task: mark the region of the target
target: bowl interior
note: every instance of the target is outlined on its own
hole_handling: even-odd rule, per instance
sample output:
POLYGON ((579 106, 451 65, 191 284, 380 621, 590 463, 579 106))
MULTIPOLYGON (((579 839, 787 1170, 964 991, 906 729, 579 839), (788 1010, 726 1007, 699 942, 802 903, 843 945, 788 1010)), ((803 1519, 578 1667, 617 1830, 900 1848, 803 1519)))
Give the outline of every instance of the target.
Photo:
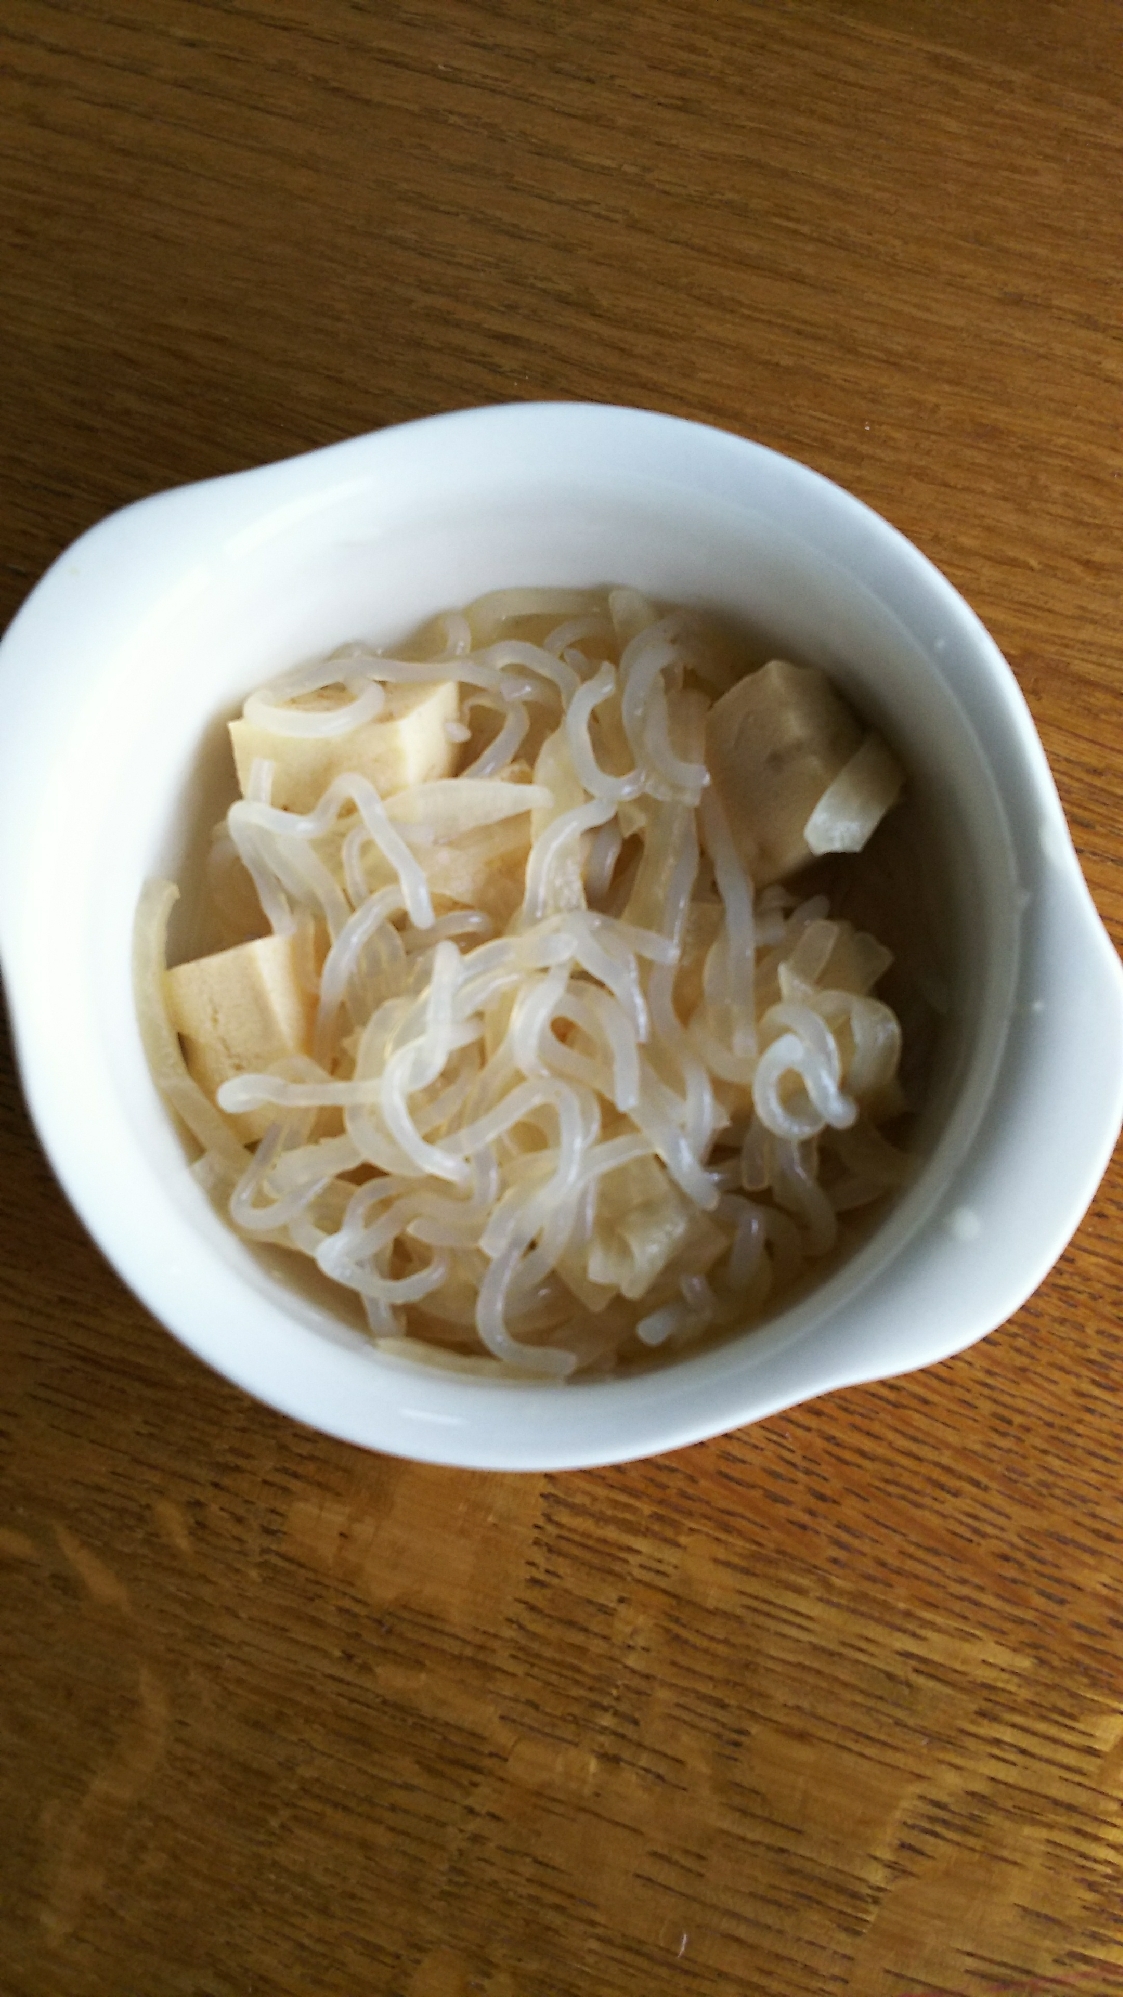
MULTIPOLYGON (((884 729, 908 765, 911 795, 890 843, 909 842, 897 874, 914 882, 918 921, 945 1017, 917 1143, 927 1156, 939 1148, 972 1067, 994 1058, 1002 1014, 1003 913, 1011 907, 1008 841, 994 783, 959 706, 908 633, 860 579, 756 512, 609 486, 602 494, 545 495, 534 486, 481 507, 446 504, 367 535, 359 518, 312 537, 285 523, 251 547, 231 546, 211 584, 135 666, 130 749, 105 782, 97 826, 115 903, 112 927, 122 934, 144 875, 164 872, 185 886, 173 933, 173 958, 192 954, 199 922, 198 887, 209 828, 234 793, 225 725, 249 689, 277 670, 357 636, 391 644, 436 610, 456 606, 485 590, 520 583, 582 585, 624 580, 667 600, 703 605, 736 623, 756 661, 778 653, 826 668, 866 717, 884 729)), ((135 1106, 139 1128, 151 1130, 141 1087, 135 1106)))

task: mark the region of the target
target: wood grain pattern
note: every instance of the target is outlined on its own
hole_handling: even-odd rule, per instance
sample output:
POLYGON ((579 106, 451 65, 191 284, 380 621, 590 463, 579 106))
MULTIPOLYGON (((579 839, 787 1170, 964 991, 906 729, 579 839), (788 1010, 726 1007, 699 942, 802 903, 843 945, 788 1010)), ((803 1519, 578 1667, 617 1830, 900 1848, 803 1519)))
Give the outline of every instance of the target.
MULTIPOLYGON (((601 1473, 504 1479, 414 1467, 334 1445, 252 1404, 181 1351, 121 1288, 66 1207, 28 1127, 7 1049, 0 1078, 0 1740, 0 1990, 18 1997, 891 1997, 1123 1990, 1123 1505, 1118 1446, 1123 1367, 1119 1168, 1055 1273, 1013 1322, 970 1353, 927 1374, 842 1394, 676 1457, 601 1473)), ((1048 749, 1092 888, 1115 936, 1123 935, 1120 492, 1123 53, 1118 0, 651 0, 641 12, 613 0, 388 0, 6 0, 0 118, 1 616, 76 532, 133 497, 437 409, 514 397, 589 397, 653 405, 737 429, 810 462, 892 517, 968 595, 1014 664, 1048 749)))

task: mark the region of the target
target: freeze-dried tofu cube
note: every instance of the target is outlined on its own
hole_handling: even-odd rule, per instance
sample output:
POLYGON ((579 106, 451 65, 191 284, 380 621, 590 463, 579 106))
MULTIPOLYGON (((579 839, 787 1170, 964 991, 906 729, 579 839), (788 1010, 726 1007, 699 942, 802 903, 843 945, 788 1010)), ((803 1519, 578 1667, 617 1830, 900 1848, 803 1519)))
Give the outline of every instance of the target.
POLYGON ((444 680, 428 685, 388 685, 381 716, 339 736, 290 735, 239 719, 228 724, 240 788, 247 794, 253 762, 260 758, 274 763, 271 803, 300 814, 311 811, 336 775, 353 770, 369 779, 383 798, 416 784, 429 782, 452 775, 460 755, 460 742, 449 735, 447 724, 459 722, 459 686, 456 681, 444 680))
MULTIPOLYGON (((709 711, 706 733, 707 764, 741 861, 758 889, 787 877, 815 857, 805 831, 820 802, 863 745, 863 729, 822 671, 775 659, 735 684, 709 711)), ((862 816, 852 800, 842 799, 852 823, 862 816)), ((885 796, 884 770, 880 771, 878 796, 885 796)))
MULTIPOLYGON (((221 1084, 237 1074, 267 1070, 281 1058, 310 1052, 316 1000, 301 981, 298 944, 291 935, 271 935, 178 966, 165 973, 165 1001, 171 1023, 180 1036, 189 1073, 213 1101, 221 1084)), ((265 1105, 229 1119, 243 1141, 255 1142, 276 1117, 276 1110, 265 1105)))

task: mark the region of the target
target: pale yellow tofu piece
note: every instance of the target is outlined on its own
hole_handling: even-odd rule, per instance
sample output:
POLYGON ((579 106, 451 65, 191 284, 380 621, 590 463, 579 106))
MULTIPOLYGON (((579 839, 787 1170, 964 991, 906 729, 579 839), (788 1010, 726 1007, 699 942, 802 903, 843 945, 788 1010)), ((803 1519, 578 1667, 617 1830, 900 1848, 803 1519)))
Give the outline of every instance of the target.
POLYGON ((386 703, 379 718, 338 736, 307 736, 284 734, 237 719, 228 724, 240 788, 247 794, 253 761, 262 758, 275 764, 271 803, 297 813, 310 812, 336 775, 354 770, 370 780, 383 798, 409 787, 452 775, 460 759, 461 744, 449 736, 446 724, 459 722, 459 682, 447 680, 428 685, 391 685, 386 688, 386 703))
MULTIPOLYGON (((175 967, 165 974, 165 999, 170 1022, 181 1038, 188 1071, 212 1101, 223 1082, 238 1074, 268 1070, 276 1060, 310 1051, 316 1008, 315 995, 304 988, 299 975, 299 947, 294 936, 273 934, 175 967)), ((229 1118, 242 1141, 255 1142, 278 1115, 269 1105, 229 1118)))
POLYGON ((739 857, 757 889, 786 878, 814 857, 803 832, 820 799, 860 746, 864 730, 820 670, 775 659, 738 682, 711 707, 706 726, 706 759, 715 791, 724 810, 739 857))

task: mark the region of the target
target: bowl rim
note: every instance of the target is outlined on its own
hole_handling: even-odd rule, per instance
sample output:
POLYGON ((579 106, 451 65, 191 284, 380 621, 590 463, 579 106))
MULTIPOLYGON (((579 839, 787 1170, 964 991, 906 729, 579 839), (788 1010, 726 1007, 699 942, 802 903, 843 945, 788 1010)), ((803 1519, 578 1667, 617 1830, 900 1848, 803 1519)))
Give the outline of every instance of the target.
MULTIPOLYGON (((84 1224, 128 1285, 183 1344, 262 1401, 343 1439, 414 1459, 477 1468, 551 1470, 642 1458, 729 1430, 824 1392, 933 1363, 971 1344, 1018 1308, 1055 1262, 1094 1195, 1123 1121, 1123 971, 1083 879, 1041 744, 1011 670, 975 614, 922 552, 860 500, 807 466, 730 432, 663 414, 603 403, 504 403, 418 419, 263 466, 154 495, 107 517, 64 552, 36 587, 0 642, 0 692, 13 719, 0 744, 0 959, 28 1105, 49 1159, 84 1224), (1021 800, 1018 860, 1026 879, 1019 991, 991 1100, 980 1115, 953 1198, 933 1187, 930 1208, 888 1262, 862 1269, 864 1251, 771 1326, 642 1375, 555 1387, 445 1375, 379 1354, 318 1350, 312 1381, 302 1354, 308 1335, 273 1304, 259 1334, 232 1352, 228 1338, 238 1285, 218 1266, 195 1272, 191 1304, 182 1292, 184 1238, 163 1262, 143 1249, 88 1167, 35 1014, 47 966, 44 938, 19 890, 32 854, 21 832, 35 786, 46 787, 55 751, 51 720, 64 693, 90 694, 91 659, 111 660, 123 634, 218 549, 260 532, 281 513, 295 517, 400 469, 418 450, 431 469, 466 449, 536 450, 563 433, 607 449, 727 485, 759 475, 807 533, 809 519, 840 560, 864 547, 862 571, 892 608, 928 621, 917 635, 938 648, 937 628, 972 666, 957 689, 998 762, 1005 795, 1021 800), (820 1362, 800 1389, 778 1363, 831 1303, 844 1328, 833 1366, 820 1362), (1059 1093, 1079 1106, 1061 1191, 1040 1146, 1056 1128, 1059 1093), (907 1355, 892 1340, 894 1297, 926 1323, 907 1355), (973 1302, 948 1319, 933 1297, 949 1281, 973 1302), (356 1396, 357 1360, 376 1367, 380 1392, 356 1396), (674 1380, 689 1367, 692 1395, 675 1395, 674 1380)), ((158 1189, 150 1187, 149 1216, 160 1225, 158 1189)))

